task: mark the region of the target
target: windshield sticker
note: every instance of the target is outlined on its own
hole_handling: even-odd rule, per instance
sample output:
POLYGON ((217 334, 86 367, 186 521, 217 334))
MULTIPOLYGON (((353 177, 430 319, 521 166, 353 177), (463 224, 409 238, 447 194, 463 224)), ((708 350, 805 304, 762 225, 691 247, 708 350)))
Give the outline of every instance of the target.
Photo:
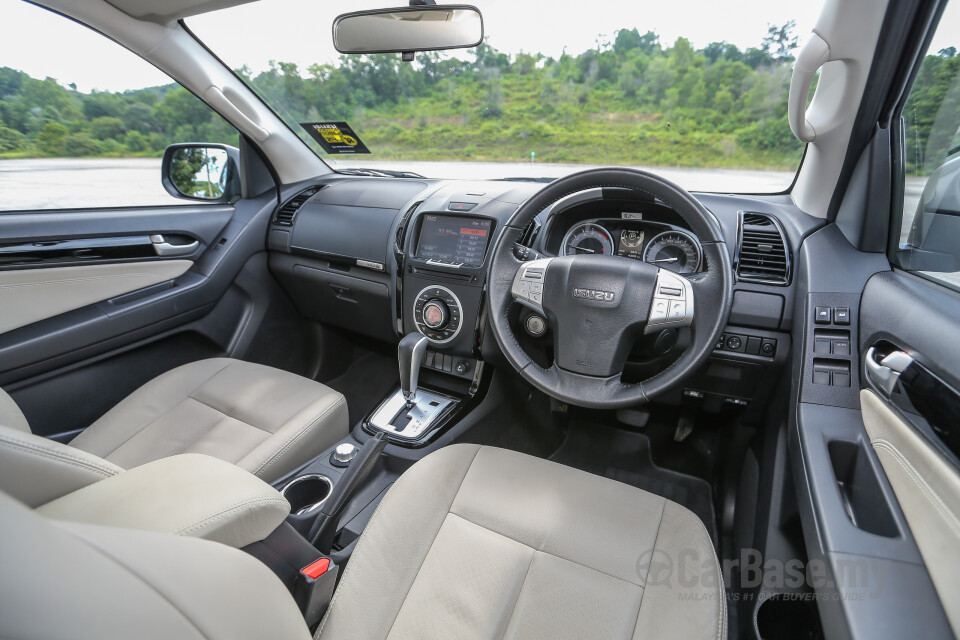
POLYGON ((314 137, 328 154, 367 154, 371 153, 350 126, 345 122, 323 122, 319 123, 300 123, 304 128, 314 137))

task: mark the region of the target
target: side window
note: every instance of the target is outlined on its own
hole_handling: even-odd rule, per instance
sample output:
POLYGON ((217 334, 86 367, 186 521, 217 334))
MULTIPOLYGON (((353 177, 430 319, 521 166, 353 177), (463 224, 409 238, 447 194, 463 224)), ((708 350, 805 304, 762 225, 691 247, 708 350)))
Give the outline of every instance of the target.
POLYGON ((925 57, 903 109, 905 178, 902 220, 898 247, 893 258, 894 263, 905 269, 960 290, 960 52, 956 46, 949 46, 952 34, 943 33, 960 18, 960 2, 953 2, 948 5, 930 50, 925 57))
POLYGON ((212 142, 238 145, 238 132, 198 98, 140 57, 89 28, 22 0, 0 0, 0 24, 5 24, 0 42, 0 211, 170 205, 187 203, 170 196, 161 184, 161 158, 166 145, 182 142, 212 142))

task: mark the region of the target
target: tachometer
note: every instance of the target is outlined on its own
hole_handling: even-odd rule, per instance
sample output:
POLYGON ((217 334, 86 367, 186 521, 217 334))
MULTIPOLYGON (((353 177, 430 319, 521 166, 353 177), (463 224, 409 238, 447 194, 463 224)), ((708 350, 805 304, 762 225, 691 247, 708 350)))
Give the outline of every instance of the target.
POLYGON ((643 261, 679 273, 691 273, 698 270, 701 259, 701 251, 698 243, 690 234, 676 230, 670 230, 662 233, 651 239, 644 252, 643 261))
POLYGON ((613 239, 609 232, 603 227, 594 223, 585 222, 576 224, 568 230, 563 240, 561 251, 562 255, 599 254, 612 256, 614 249, 613 239))

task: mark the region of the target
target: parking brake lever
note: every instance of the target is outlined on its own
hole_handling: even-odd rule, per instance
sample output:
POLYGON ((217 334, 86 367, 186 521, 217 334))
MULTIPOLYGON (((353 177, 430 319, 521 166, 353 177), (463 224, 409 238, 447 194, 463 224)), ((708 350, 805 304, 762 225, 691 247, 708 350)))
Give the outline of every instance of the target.
POLYGON ((320 512, 311 527, 307 538, 315 548, 325 554, 330 555, 343 510, 355 494, 357 490, 373 469, 387 443, 386 434, 381 431, 366 441, 334 487, 329 497, 320 508, 320 512))

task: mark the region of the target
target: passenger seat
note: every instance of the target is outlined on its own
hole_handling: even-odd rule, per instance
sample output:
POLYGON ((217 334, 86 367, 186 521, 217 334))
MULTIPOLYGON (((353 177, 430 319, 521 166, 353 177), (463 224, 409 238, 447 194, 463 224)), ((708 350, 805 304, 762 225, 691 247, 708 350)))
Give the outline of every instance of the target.
POLYGON ((201 453, 230 462, 271 483, 312 459, 346 436, 349 428, 346 399, 340 393, 313 380, 273 368, 227 358, 215 358, 187 364, 163 374, 139 388, 75 438, 69 446, 32 434, 24 415, 11 397, 0 389, 0 488, 33 508, 89 484, 139 465, 181 453, 201 453))

